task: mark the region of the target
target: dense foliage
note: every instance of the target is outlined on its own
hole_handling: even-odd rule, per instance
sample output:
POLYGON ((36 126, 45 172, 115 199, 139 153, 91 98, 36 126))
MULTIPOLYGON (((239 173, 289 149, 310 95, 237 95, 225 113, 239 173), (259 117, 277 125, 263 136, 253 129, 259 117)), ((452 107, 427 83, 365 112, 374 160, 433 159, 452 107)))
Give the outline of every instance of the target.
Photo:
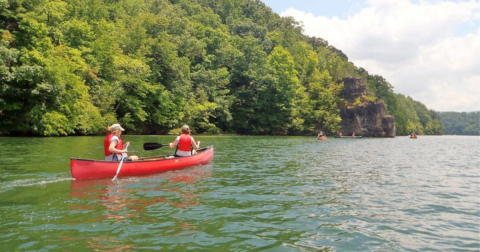
POLYGON ((187 122, 197 133, 283 134, 308 134, 320 129, 336 133, 341 120, 338 107, 344 101, 338 96, 343 86, 337 80, 347 76, 363 77, 367 80, 374 96, 386 102, 390 113, 401 117, 397 126, 402 135, 412 130, 429 134, 438 133, 435 115, 418 102, 394 94, 390 85, 382 77, 369 75, 365 70, 356 68, 342 52, 321 39, 304 36, 300 25, 291 18, 281 18, 259 0, 0 0, 0 134, 70 135, 102 133, 108 124, 119 122, 132 133, 167 133, 187 122))
POLYGON ((444 129, 444 133, 450 135, 475 135, 480 136, 480 112, 437 112, 443 125, 444 129))

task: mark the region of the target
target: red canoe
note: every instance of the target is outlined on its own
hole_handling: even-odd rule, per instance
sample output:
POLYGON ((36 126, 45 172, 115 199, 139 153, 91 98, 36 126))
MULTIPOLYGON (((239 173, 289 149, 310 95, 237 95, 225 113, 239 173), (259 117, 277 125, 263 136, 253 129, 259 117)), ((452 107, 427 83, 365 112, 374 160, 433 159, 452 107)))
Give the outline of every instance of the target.
MULTIPOLYGON (((189 157, 173 157, 173 155, 167 155, 151 157, 141 158, 137 161, 133 162, 123 162, 121 169, 117 177, 133 176, 156 173, 180 169, 192 166, 209 163, 213 159, 214 153, 214 149, 212 145, 205 148, 197 150, 197 154, 189 157)), ((70 158, 70 165, 72 177, 78 180, 104 178, 113 178, 116 174, 120 162, 105 161, 81 159, 77 158, 70 158)))

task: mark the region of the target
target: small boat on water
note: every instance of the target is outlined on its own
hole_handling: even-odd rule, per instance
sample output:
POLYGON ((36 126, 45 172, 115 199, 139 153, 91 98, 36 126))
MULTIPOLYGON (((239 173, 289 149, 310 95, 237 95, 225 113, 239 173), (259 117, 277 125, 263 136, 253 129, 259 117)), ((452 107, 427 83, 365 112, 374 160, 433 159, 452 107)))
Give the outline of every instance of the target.
POLYGON ((322 132, 324 131, 320 131, 317 136, 317 140, 322 141, 326 141, 327 139, 326 135, 322 132))
MULTIPOLYGON (((170 171, 197 165, 205 164, 211 161, 214 155, 214 150, 213 146, 208 146, 208 147, 197 150, 197 154, 186 157, 175 157, 172 155, 166 155, 141 158, 137 161, 129 162, 123 162, 121 169, 117 177, 134 176, 170 171)), ((70 158, 70 166, 72 177, 77 180, 105 178, 112 178, 116 175, 120 162, 97 160, 92 160, 76 158, 70 158)))
POLYGON ((362 136, 344 136, 334 135, 334 138, 362 138, 362 136))

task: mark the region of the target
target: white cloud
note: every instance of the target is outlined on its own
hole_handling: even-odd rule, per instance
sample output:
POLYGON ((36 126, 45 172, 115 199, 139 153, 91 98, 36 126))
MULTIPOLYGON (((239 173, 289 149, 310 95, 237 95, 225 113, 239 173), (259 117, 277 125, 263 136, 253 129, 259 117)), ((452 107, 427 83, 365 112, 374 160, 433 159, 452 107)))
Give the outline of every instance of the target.
POLYGON ((436 111, 469 111, 480 110, 480 1, 460 2, 432 2, 420 1, 417 5, 408 0, 370 0, 368 7, 345 19, 323 17, 290 8, 285 11, 281 16, 291 16, 303 23, 305 34, 326 39, 330 44, 344 52, 355 65, 365 68, 371 74, 383 75, 394 87, 396 92, 409 96, 436 111), (474 30, 462 29, 474 26, 474 30))

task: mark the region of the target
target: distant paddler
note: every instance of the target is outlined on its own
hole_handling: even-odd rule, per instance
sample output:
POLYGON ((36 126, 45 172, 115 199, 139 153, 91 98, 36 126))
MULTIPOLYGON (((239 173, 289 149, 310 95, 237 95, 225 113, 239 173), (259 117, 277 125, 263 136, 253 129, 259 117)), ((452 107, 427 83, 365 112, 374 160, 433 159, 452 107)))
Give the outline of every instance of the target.
POLYGON ((326 137, 323 132, 324 131, 320 131, 318 135, 317 136, 317 140, 326 140, 326 137))

